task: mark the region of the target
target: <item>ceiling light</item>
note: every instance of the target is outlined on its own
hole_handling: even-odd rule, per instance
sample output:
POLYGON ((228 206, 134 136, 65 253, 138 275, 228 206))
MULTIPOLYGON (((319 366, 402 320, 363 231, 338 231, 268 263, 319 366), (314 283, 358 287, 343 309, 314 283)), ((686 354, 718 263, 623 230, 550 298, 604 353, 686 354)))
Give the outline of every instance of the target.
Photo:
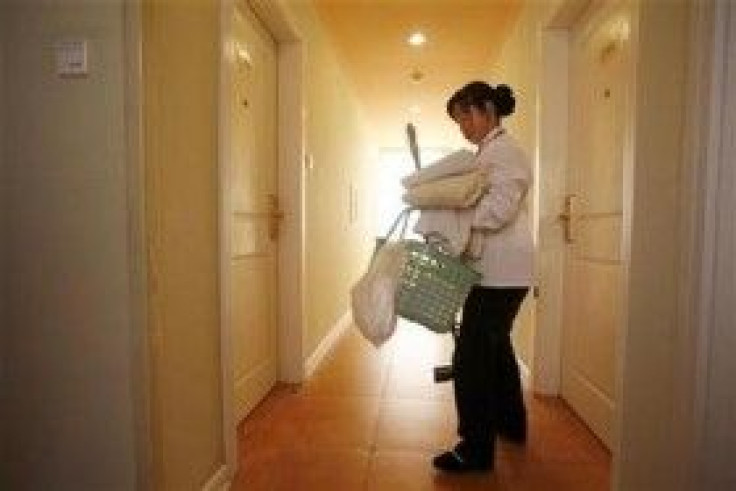
POLYGON ((409 112, 414 115, 417 115, 421 114, 421 108, 419 105, 415 104, 409 107, 409 112))
POLYGON ((426 38, 422 32, 417 31, 413 33, 408 37, 407 42, 412 46, 418 47, 426 43, 426 38))
POLYGON ((422 71, 418 69, 413 69, 410 74, 410 78, 413 82, 418 83, 422 80, 423 80, 425 75, 422 71))

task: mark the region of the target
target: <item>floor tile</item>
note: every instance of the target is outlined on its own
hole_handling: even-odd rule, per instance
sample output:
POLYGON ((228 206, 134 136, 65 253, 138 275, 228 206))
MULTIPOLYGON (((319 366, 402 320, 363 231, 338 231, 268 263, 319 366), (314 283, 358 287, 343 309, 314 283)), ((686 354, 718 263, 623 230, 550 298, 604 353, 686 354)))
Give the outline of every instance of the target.
POLYGON ((366 366, 359 369, 340 369, 343 367, 335 367, 330 371, 322 371, 314 376, 311 380, 304 384, 303 393, 308 396, 314 395, 321 396, 380 396, 384 389, 389 371, 387 366, 377 365, 379 366, 366 366))
POLYGON ((560 398, 524 394, 529 418, 528 444, 522 446, 501 442, 497 444, 494 472, 458 476, 439 473, 431 467, 431 458, 437 452, 454 445, 456 420, 451 383, 435 384, 432 377, 433 367, 451 360, 453 341, 451 335, 437 335, 411 324, 401 322, 393 338, 377 350, 353 328, 345 333, 308 382, 301 385, 278 385, 268 396, 239 426, 239 466, 232 490, 300 491, 305 490, 411 490, 596 491, 608 489, 610 477, 610 454, 560 398))
POLYGON ((350 447, 364 449, 372 448, 378 420, 379 408, 379 399, 367 397, 315 397, 309 399, 309 405, 304 422, 304 428, 308 445, 314 448, 350 447))
POLYGON ((537 462, 518 469, 513 473, 505 477, 504 483, 510 491, 536 491, 540 490, 551 491, 606 491, 610 489, 610 473, 606 467, 571 463, 557 463, 553 464, 537 462))
POLYGON ((454 415, 449 406, 440 402, 427 400, 397 399, 385 401, 381 407, 375 443, 377 449, 407 449, 435 451, 451 445, 455 439, 455 432, 454 415))
POLYGON ((242 465, 232 487, 232 491, 262 491, 359 490, 364 488, 370 461, 369 452, 346 449, 341 450, 301 449, 299 450, 280 450, 262 454, 259 458, 242 465))
POLYGON ((498 477, 491 473, 481 473, 465 476, 448 476, 437 472, 431 466, 431 461, 433 454, 424 452, 398 451, 379 451, 374 455, 369 472, 366 487, 367 491, 413 491, 436 490, 500 490, 504 489, 498 477))

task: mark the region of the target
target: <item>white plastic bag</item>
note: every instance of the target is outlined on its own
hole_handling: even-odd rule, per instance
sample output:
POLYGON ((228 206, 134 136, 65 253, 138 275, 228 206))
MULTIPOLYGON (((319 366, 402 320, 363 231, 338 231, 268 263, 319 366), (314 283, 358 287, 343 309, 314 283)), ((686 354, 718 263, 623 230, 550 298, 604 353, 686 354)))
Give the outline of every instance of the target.
POLYGON ((353 320, 363 335, 377 347, 384 343, 395 331, 396 323, 396 316, 394 306, 395 295, 398 284, 406 259, 406 252, 402 242, 389 242, 382 246, 376 253, 368 269, 351 290, 351 299, 353 320))

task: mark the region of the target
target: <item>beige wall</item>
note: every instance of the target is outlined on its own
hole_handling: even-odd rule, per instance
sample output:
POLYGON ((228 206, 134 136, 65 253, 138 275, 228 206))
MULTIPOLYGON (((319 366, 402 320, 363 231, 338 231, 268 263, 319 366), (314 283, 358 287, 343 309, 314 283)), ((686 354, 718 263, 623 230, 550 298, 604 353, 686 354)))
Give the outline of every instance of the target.
POLYGON ((218 87, 219 4, 216 0, 144 1, 143 19, 145 191, 148 253, 149 295, 149 322, 152 356, 152 423, 154 478, 157 490, 197 489, 224 464, 221 381, 219 288, 217 103, 218 87))
POLYGON ((8 338, 2 342, 8 354, 8 397, 3 403, 8 433, 10 479, 6 489, 128 490, 136 487, 136 471, 133 412, 131 393, 131 320, 129 314, 129 276, 124 123, 123 60, 123 2, 114 0, 93 2, 70 0, 63 2, 26 1, 4 6, 0 21, 7 45, 5 64, 7 107, 3 108, 6 149, 9 222, 3 241, 7 244, 8 320, 2 324, 8 338), (86 79, 59 79, 53 71, 52 42, 71 36, 88 39, 90 74, 86 79))
MULTIPOLYGON (((682 372, 684 377, 696 376, 700 404, 695 406, 700 425, 699 432, 701 437, 696 453, 685 455, 699 464, 697 483, 704 489, 736 489, 736 470, 732 453, 736 447, 736 387, 733 380, 736 369, 736 330, 733 325, 736 314, 736 223, 734 219, 736 196, 736 93, 732 88, 736 73, 736 3, 719 3, 707 15, 713 19, 703 25, 708 30, 697 34, 708 40, 717 39, 713 56, 699 56, 698 82, 707 83, 713 88, 712 112, 710 122, 702 125, 709 134, 708 147, 710 154, 701 171, 704 178, 692 179, 703 186, 693 188, 699 191, 705 213, 699 216, 700 226, 690 235, 696 237, 702 255, 698 259, 702 269, 699 323, 696 340, 684 336, 680 343, 691 351, 697 345, 700 353, 699 367, 682 372)), ((703 102, 696 107, 708 107, 703 102)))
MULTIPOLYGON (((5 400, 7 350, 7 337, 6 333, 8 322, 6 315, 7 289, 7 274, 8 261, 6 248, 7 244, 7 196, 8 190, 5 148, 5 135, 4 131, 7 112, 5 105, 5 53, 6 45, 5 36, 6 28, 4 24, 5 14, 3 5, 0 5, 0 327, 0 367, 0 400, 5 400)), ((8 459, 6 455, 7 448, 6 425, 7 418, 4 407, 0 412, 0 486, 5 482, 7 471, 6 467, 8 459)))
POLYGON ((638 24, 633 34, 638 39, 636 57, 636 99, 632 181, 627 187, 632 194, 628 287, 628 316, 622 348, 623 362, 623 389, 621 395, 621 434, 618 454, 619 490, 676 489, 681 482, 678 465, 673 468, 673 439, 679 425, 673 418, 676 409, 673 405, 678 381, 673 376, 678 363, 675 348, 677 342, 680 244, 677 239, 682 219, 680 213, 680 182, 683 163, 684 122, 688 31, 688 3, 684 1, 640 2, 638 9, 638 24))
POLYGON ((533 159, 535 154, 537 139, 536 117, 537 113, 537 90, 539 49, 538 42, 538 19, 541 14, 539 8, 535 3, 531 3, 522 10, 515 25, 506 41, 492 70, 489 74, 489 82, 493 84, 505 83, 512 87, 516 96, 516 112, 502 123, 511 132, 533 159))
MULTIPOLYGON (((535 166, 538 142, 537 123, 538 100, 537 87, 539 64, 538 25, 541 12, 536 1, 525 6, 504 45, 495 64, 488 77, 491 84, 504 83, 512 87, 516 95, 516 112, 502 123, 520 143, 535 166)), ((533 359, 536 300, 531 291, 523 304, 513 332, 513 339, 517 354, 529 368, 533 370, 533 359)), ((532 189, 528 199, 529 211, 534 223, 537 223, 536 189, 532 189)), ((540 184, 535 181, 535 188, 540 184)))
POLYGON ((313 168, 306 173, 306 305, 307 311, 306 356, 311 355, 322 339, 349 308, 348 291, 368 261, 372 242, 367 201, 370 186, 372 158, 364 121, 355 98, 336 59, 336 55, 320 26, 314 11, 306 2, 294 2, 289 8, 305 42, 306 52, 305 69, 306 93, 306 150, 313 163, 313 168), (349 206, 351 184, 357 195, 357 212, 351 222, 349 206))

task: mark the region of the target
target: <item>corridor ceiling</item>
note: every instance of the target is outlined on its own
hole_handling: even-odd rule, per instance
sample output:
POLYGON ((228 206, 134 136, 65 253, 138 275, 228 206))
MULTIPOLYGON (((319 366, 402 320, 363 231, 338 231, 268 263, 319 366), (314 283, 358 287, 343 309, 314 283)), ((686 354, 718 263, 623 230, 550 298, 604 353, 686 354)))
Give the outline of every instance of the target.
POLYGON ((454 90, 471 80, 481 79, 490 81, 494 62, 520 13, 522 0, 312 0, 329 38, 336 48, 342 65, 346 71, 379 145, 383 147, 405 146, 404 126, 410 121, 416 122, 421 146, 455 145, 462 142, 457 129, 445 114, 445 103, 454 90), (414 31, 421 31, 426 37, 426 43, 418 47, 409 46, 407 39, 414 31))

